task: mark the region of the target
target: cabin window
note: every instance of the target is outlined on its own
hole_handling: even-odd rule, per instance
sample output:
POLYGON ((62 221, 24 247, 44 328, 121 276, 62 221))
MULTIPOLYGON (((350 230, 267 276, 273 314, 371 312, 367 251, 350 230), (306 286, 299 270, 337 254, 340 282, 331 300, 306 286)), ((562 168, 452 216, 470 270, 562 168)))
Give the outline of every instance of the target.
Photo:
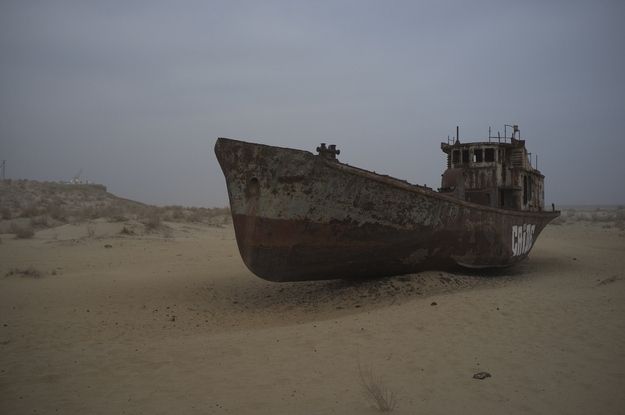
POLYGON ((469 158, 469 150, 463 150, 462 153, 462 159, 463 163, 469 163, 470 159, 469 158))
POLYGON ((475 149, 474 152, 473 162, 479 163, 483 162, 483 150, 481 149, 475 149))
POLYGON ((454 164, 456 164, 460 162, 460 152, 459 150, 455 150, 453 151, 452 160, 454 164))
POLYGON ((493 148, 489 148, 485 149, 485 161, 488 162, 494 162, 495 160, 495 152, 493 148))
POLYGON ((523 203, 525 206, 528 202, 528 176, 524 175, 523 178, 523 203))

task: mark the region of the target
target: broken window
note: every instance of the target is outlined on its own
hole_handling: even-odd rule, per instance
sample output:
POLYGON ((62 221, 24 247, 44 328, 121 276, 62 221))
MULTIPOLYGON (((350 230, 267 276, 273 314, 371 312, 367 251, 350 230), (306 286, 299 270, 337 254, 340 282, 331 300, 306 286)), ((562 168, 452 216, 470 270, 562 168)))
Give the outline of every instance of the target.
POLYGON ((460 151, 458 150, 454 150, 453 153, 452 160, 454 164, 456 164, 460 162, 460 151))
POLYGON ((485 161, 488 162, 494 162, 495 160, 495 152, 493 148, 489 148, 485 149, 485 161))
POLYGON ((479 163, 483 162, 483 150, 481 149, 475 149, 474 152, 474 162, 479 163))
POLYGON ((463 150, 462 153, 462 162, 465 163, 469 163, 470 159, 469 158, 469 150, 463 150))

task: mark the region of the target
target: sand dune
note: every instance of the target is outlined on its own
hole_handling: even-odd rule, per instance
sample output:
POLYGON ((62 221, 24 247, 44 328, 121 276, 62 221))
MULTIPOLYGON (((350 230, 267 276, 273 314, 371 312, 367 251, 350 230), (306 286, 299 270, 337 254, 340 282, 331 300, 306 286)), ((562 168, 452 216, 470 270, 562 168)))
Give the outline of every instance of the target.
POLYGON ((547 227, 527 261, 513 268, 489 274, 433 272, 363 282, 335 281, 271 284, 251 275, 239 257, 231 226, 165 222, 166 232, 144 232, 138 223, 97 220, 40 230, 32 239, 15 239, 10 235, 0 235, 0 413, 270 413, 377 413, 376 406, 363 392, 359 366, 397 397, 396 413, 622 413, 625 403, 625 232, 617 227, 602 227, 599 223, 579 222, 547 227), (483 370, 492 376, 480 381, 472 376, 483 370))

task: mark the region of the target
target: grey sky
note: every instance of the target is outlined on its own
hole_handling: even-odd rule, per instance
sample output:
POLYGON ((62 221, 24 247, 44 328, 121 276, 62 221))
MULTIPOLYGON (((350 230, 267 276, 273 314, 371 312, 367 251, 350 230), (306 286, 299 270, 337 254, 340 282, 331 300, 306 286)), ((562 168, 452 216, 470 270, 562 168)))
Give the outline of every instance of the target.
POLYGON ((48 180, 69 179, 82 167, 87 178, 106 185, 115 194, 151 203, 208 206, 228 204, 224 180, 212 150, 216 136, 222 136, 310 150, 323 141, 338 144, 341 161, 437 188, 445 163, 439 144, 460 125, 461 139, 484 139, 490 126, 503 131, 503 123, 519 123, 530 152, 539 154, 539 168, 546 176, 546 201, 564 204, 588 203, 625 204, 625 52, 625 2, 619 1, 308 1, 193 2, 147 1, 4 1, 0 2, 0 158, 7 160, 9 177, 48 180))

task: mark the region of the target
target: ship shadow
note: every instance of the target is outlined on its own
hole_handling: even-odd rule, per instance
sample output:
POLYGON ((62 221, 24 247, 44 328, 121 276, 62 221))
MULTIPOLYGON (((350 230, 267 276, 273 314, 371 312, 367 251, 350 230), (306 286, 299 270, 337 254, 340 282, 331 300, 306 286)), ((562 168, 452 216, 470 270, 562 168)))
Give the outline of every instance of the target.
POLYGON ((466 269, 458 269, 443 271, 425 271, 417 273, 379 278, 322 280, 318 281, 292 282, 275 283, 253 278, 242 278, 224 279, 211 285, 212 298, 204 304, 210 308, 213 316, 226 319, 235 327, 261 327, 265 325, 282 325, 335 318, 346 315, 360 313, 420 299, 431 299, 435 296, 480 287, 493 286, 499 274, 466 273, 466 269))
POLYGON ((520 283, 532 278, 541 278, 546 275, 557 275, 576 266, 570 259, 559 256, 538 255, 506 268, 480 269, 470 269, 457 266, 443 270, 428 270, 417 273, 380 278, 344 279, 277 283, 263 280, 248 272, 214 280, 193 293, 195 299, 199 296, 204 299, 202 307, 214 322, 215 328, 224 327, 231 329, 271 327, 333 319, 344 316, 357 314, 408 302, 421 300, 433 303, 442 301, 437 296, 467 290, 484 288, 489 289, 520 283))
POLYGON ((552 255, 548 256, 542 255, 531 255, 522 261, 507 267, 500 267, 476 269, 458 266, 448 271, 458 275, 463 275, 487 278, 503 279, 508 278, 518 279, 529 278, 555 272, 567 271, 576 269, 578 265, 577 258, 568 258, 557 255, 552 255))

